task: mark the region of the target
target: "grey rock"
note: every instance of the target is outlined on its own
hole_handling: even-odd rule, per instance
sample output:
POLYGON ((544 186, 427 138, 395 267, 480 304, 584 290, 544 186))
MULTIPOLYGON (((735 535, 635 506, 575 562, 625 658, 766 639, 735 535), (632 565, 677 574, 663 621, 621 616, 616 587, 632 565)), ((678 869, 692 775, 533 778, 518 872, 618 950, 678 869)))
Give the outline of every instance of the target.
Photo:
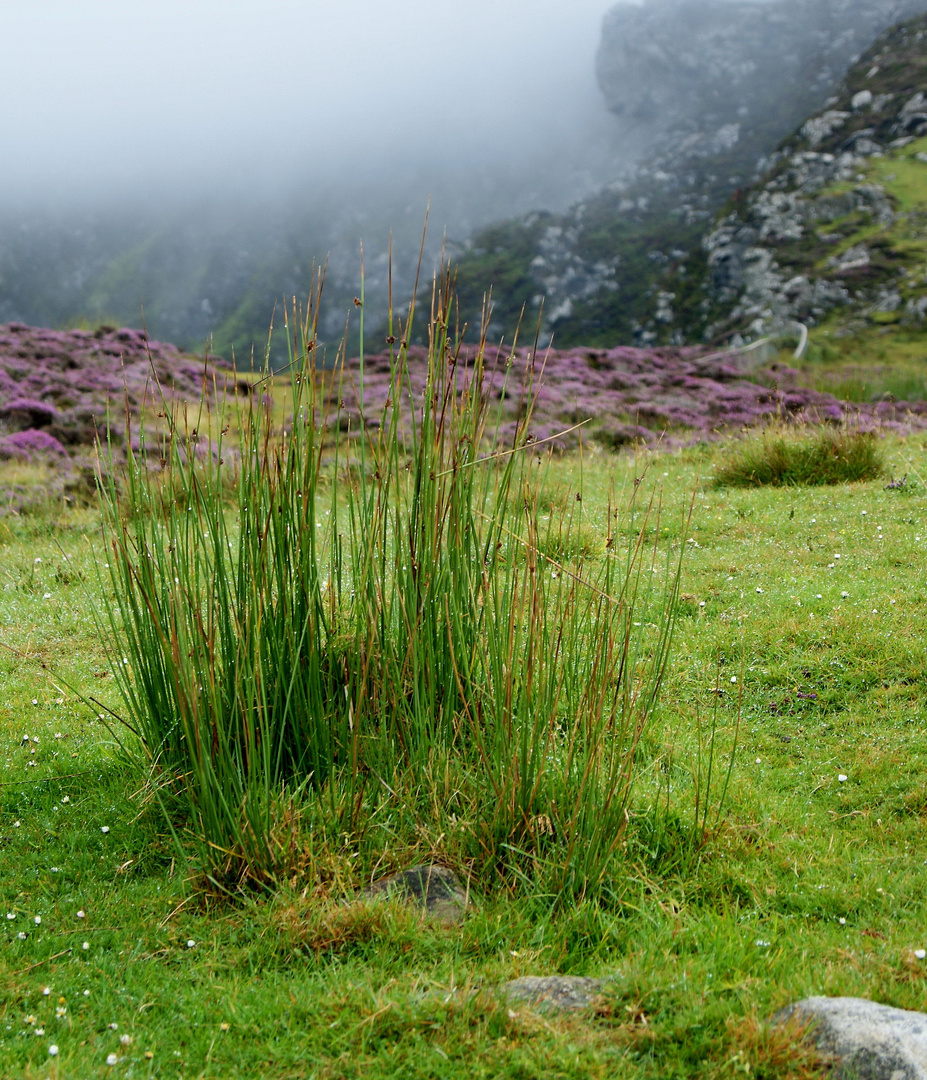
POLYGON ((463 920, 470 902, 469 891, 464 888, 456 874, 447 867, 434 864, 420 864, 380 879, 359 892, 359 899, 371 899, 381 896, 388 896, 421 908, 429 918, 448 926, 459 924, 463 920))
POLYGON ((772 1019, 774 1025, 794 1020, 814 1022, 810 1034, 818 1049, 838 1059, 837 1076, 855 1080, 927 1080, 927 1014, 894 1008, 864 999, 813 997, 798 1002, 776 1013, 772 1019))
POLYGON ((536 1009, 550 1011, 576 1011, 591 1008, 605 985, 604 980, 577 976, 558 976, 536 977, 528 976, 509 981, 498 988, 498 993, 513 1003, 526 1003, 536 1009))

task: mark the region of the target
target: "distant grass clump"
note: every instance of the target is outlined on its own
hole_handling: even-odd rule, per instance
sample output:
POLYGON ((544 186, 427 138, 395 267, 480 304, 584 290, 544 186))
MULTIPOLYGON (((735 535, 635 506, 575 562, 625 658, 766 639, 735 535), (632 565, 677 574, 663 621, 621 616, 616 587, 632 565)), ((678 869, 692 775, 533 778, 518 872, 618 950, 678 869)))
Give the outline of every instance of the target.
POLYGON ((716 469, 714 484, 719 487, 786 486, 819 486, 877 479, 884 471, 883 456, 874 433, 826 426, 795 432, 778 425, 746 438, 735 446, 730 459, 716 469))

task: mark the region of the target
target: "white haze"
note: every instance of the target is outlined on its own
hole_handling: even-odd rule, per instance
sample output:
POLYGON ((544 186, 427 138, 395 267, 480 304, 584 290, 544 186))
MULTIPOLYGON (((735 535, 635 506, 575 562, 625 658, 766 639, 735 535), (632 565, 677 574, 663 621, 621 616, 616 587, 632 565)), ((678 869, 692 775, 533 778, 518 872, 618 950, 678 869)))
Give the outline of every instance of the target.
POLYGON ((5 45, 0 81, 3 144, 0 198, 58 206, 143 200, 172 202, 205 195, 264 199, 370 186, 403 192, 422 207, 433 188, 513 187, 509 195, 486 197, 503 212, 563 203, 607 178, 621 152, 594 80, 594 55, 607 0, 160 0, 148 3, 106 0, 0 0, 0 34, 5 45))

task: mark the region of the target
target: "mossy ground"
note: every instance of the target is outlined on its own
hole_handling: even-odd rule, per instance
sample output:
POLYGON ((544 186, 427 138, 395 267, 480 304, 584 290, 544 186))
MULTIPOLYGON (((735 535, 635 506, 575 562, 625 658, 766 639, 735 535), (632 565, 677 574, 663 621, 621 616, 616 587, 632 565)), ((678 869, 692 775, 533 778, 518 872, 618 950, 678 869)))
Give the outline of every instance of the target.
MULTIPOLYGON (((604 549, 608 490, 662 490, 663 516, 654 540, 686 544, 673 662, 658 717, 641 750, 641 769, 622 873, 609 886, 610 899, 552 912, 549 901, 512 881, 481 884, 472 916, 457 931, 427 927, 400 910, 365 913, 346 926, 335 882, 297 874, 274 895, 238 905, 205 901, 191 891, 162 817, 107 727, 68 690, 69 685, 118 709, 90 609, 99 599, 97 521, 92 509, 52 507, 0 520, 3 589, 0 593, 0 883, 4 942, 0 956, 0 1075, 15 1077, 176 1076, 383 1077, 666 1077, 815 1075, 798 1041, 770 1036, 764 1022, 775 1008, 810 993, 862 995, 907 1008, 922 1008, 927 979, 925 926, 927 795, 924 553, 927 546, 927 446, 921 437, 887 444, 890 473, 909 476, 903 489, 886 490, 884 480, 831 488, 714 490, 708 482, 728 447, 701 447, 649 459, 590 452, 554 464, 564 500, 581 490, 585 557, 604 549), (615 977, 599 1011, 586 1017, 545 1017, 500 1003, 487 989, 511 977, 557 972, 615 977), (691 845, 697 735, 718 731, 707 840, 700 850, 691 845), (715 824, 717 800, 731 749, 737 753, 726 806, 715 824), (694 492, 696 510, 686 537, 678 529, 694 492)), ((350 846, 340 853, 342 887, 363 882, 376 868, 352 864, 350 846)))

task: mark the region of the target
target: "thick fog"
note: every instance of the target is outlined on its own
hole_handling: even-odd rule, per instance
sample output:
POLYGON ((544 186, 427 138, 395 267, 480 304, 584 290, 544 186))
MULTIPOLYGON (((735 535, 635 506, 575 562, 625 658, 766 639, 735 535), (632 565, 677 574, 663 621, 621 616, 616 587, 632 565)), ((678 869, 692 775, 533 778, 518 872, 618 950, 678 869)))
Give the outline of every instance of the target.
POLYGON ((585 172, 600 172, 609 123, 594 80, 594 53, 607 0, 228 0, 163 0, 137 5, 118 0, 8 0, 0 3, 0 28, 5 46, 0 82, 4 138, 2 190, 6 198, 94 201, 128 197, 185 198, 204 192, 259 196, 371 181, 388 186, 410 182, 410 196, 428 198, 416 177, 435 182, 444 174, 472 183, 495 171, 519 176, 525 199, 535 190, 548 200, 571 195, 585 172))
POLYGON ((139 324, 143 305, 151 331, 194 347, 211 335, 242 342, 246 327, 267 325, 275 297, 307 290, 312 265, 327 259, 332 333, 343 324, 343 301, 357 290, 360 240, 366 248, 369 293, 383 299, 388 238, 393 231, 394 277, 400 293, 411 289, 426 206, 431 205, 426 274, 445 237, 459 245, 480 225, 538 208, 559 209, 608 180, 628 155, 595 81, 595 53, 608 0, 171 0, 135 4, 111 0, 0 0, 0 34, 5 45, 0 84, 3 148, 0 176, 0 318, 53 324, 98 319, 139 324))

